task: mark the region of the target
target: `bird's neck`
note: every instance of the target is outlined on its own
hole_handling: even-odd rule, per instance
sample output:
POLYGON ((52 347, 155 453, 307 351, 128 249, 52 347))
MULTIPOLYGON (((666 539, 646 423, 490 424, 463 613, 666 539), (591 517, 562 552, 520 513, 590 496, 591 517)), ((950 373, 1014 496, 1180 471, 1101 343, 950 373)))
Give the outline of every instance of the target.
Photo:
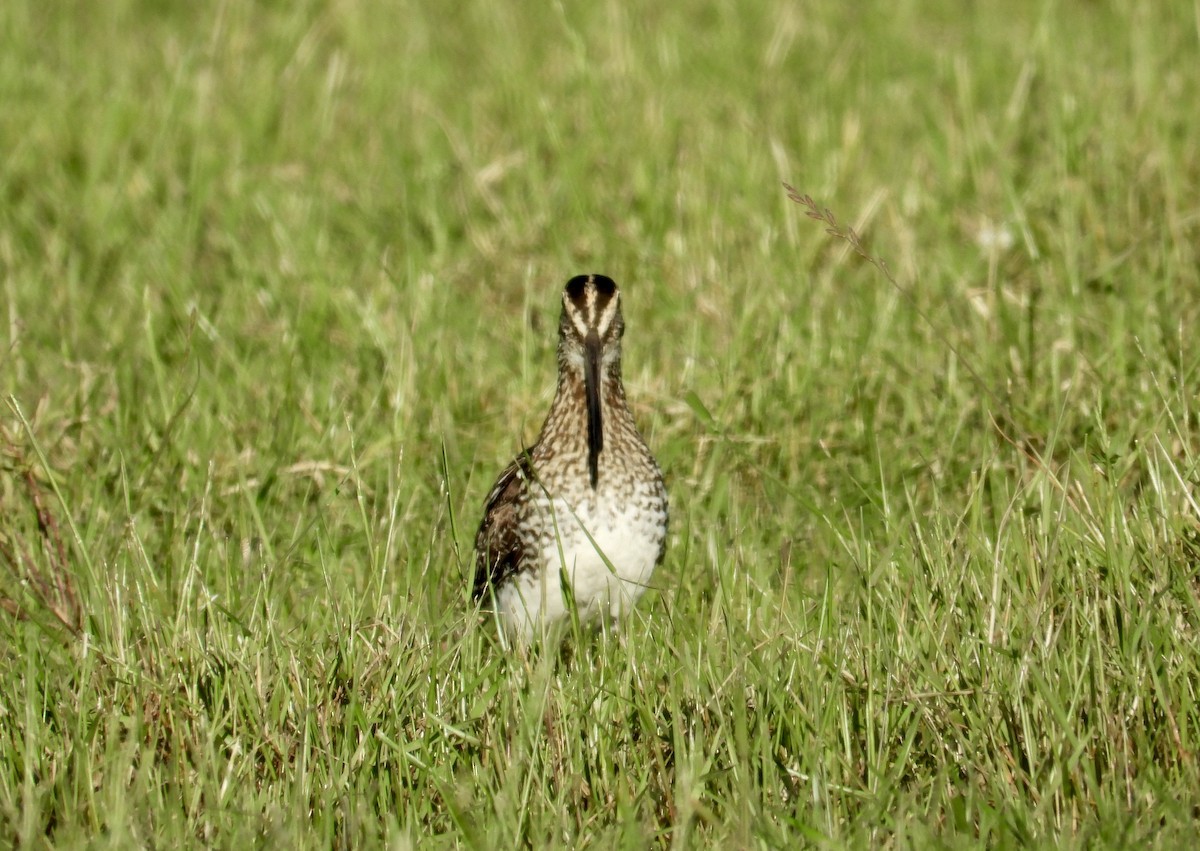
MULTIPOLYGON (((551 439, 587 447, 587 406, 585 388, 582 370, 560 369, 555 396, 539 439, 539 444, 551 439)), ((627 400, 619 368, 614 365, 605 367, 601 372, 601 420, 606 441, 630 430, 637 431, 627 400)))

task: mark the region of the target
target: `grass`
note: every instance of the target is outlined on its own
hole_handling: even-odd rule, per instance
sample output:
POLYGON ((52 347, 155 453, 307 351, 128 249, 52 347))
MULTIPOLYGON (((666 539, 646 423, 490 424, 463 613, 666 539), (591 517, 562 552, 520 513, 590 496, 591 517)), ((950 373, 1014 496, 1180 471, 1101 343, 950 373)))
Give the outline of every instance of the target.
POLYGON ((1200 246, 1200 9, 1183 3, 1079 2, 838 4, 562 3, 524 12, 516 5, 337 2, 44 4, 0 3, 0 390, 0 841, 26 847, 863 847, 1190 847, 1200 816, 1200 507, 1197 502, 1200 246), (473 531, 494 474, 537 431, 550 397, 558 288, 572 273, 610 273, 626 290, 626 378, 636 414, 670 481, 673 533, 654 587, 621 631, 575 630, 560 647, 510 659, 468 604, 473 531), (786 196, 785 180, 846 224, 898 285, 786 196))

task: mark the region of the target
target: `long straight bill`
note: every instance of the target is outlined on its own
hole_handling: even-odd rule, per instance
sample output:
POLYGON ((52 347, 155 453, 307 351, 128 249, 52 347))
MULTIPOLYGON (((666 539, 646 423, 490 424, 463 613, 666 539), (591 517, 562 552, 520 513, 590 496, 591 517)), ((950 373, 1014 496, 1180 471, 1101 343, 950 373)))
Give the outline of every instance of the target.
POLYGON ((584 378, 587 413, 588 448, 588 460, 591 486, 596 487, 598 475, 598 458, 603 448, 602 414, 601 407, 601 385, 600 376, 602 361, 601 345, 598 336, 593 332, 586 335, 584 347, 584 378))

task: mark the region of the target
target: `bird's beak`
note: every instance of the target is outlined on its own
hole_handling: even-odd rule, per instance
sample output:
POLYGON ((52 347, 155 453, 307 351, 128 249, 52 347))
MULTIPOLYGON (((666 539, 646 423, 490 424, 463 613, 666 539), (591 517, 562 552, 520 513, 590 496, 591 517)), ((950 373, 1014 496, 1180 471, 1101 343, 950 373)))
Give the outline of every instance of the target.
POLYGON ((598 475, 598 458, 603 448, 602 414, 601 409, 601 376, 602 358, 601 343, 596 332, 592 330, 584 339, 584 379, 587 413, 588 459, 590 479, 593 490, 596 486, 598 475))

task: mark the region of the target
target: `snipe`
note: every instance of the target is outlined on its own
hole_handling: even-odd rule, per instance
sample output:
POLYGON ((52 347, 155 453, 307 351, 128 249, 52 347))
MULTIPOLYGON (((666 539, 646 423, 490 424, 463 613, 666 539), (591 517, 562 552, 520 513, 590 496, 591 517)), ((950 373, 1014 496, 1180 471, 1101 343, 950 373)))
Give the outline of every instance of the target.
POLYGON ((503 471, 488 497, 476 542, 475 600, 489 599, 507 636, 527 644, 541 627, 569 613, 568 591, 582 619, 607 612, 615 617, 634 606, 664 552, 668 521, 667 495, 660 469, 638 431, 626 400, 621 374, 621 340, 624 330, 619 289, 609 277, 595 274, 571 278, 564 289, 559 330, 557 391, 539 438, 503 471))

